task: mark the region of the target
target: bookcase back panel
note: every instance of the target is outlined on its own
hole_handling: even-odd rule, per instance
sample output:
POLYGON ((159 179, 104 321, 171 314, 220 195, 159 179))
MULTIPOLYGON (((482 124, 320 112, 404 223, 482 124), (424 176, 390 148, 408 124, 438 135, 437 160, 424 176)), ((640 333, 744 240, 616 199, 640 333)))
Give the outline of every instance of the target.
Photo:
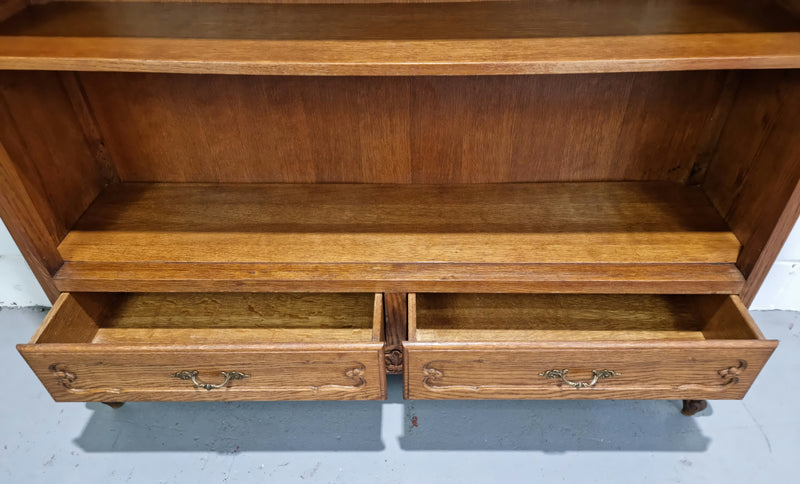
POLYGON ((295 77, 85 73, 78 74, 121 181, 208 182, 235 182, 466 183, 614 180, 653 180, 686 181, 698 156, 713 146, 713 117, 726 86, 724 71, 530 76, 455 77, 295 77))

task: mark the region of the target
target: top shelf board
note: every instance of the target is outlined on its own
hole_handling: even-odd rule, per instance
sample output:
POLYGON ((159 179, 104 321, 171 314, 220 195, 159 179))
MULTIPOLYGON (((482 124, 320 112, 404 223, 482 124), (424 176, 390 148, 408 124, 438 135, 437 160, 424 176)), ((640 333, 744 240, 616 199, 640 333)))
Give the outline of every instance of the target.
POLYGON ((561 73, 800 67, 800 18, 770 3, 723 0, 693 0, 649 1, 636 0, 574 1, 533 0, 521 2, 330 4, 294 4, 130 2, 55 2, 29 7, 0 24, 0 69, 304 75, 461 75, 561 73))

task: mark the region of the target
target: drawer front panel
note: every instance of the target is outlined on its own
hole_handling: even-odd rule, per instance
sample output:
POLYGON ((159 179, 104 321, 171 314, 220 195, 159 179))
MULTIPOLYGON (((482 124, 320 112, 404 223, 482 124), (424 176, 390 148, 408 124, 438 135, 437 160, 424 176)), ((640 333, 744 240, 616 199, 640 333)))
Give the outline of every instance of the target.
POLYGON ((737 399, 743 397, 774 349, 775 341, 726 341, 709 343, 608 344, 602 345, 558 343, 548 344, 481 344, 407 343, 406 348, 405 390, 407 398, 414 399, 737 399), (593 384, 594 370, 599 376, 593 384))
POLYGON ((382 345, 378 343, 350 344, 345 349, 314 348, 311 344, 304 348, 227 349, 223 350, 204 348, 172 350, 166 349, 151 349, 80 347, 85 345, 72 345, 70 350, 55 348, 40 348, 33 345, 21 345, 19 350, 56 401, 142 401, 331 400, 376 400, 385 398, 385 382, 382 345), (239 372, 247 377, 233 378, 220 388, 198 388, 188 377, 195 371, 198 384, 218 385, 226 381, 221 372, 239 372), (184 371, 184 379, 174 376, 184 371))

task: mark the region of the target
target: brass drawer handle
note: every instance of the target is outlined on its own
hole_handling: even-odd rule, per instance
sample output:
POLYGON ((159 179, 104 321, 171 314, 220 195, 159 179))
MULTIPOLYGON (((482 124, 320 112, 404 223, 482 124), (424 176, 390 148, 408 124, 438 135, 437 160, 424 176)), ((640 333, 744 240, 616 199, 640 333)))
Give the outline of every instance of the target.
POLYGON ((602 369, 604 370, 593 370, 593 379, 589 382, 574 382, 567 379, 568 369, 559 370, 553 369, 541 373, 538 375, 548 378, 560 378, 565 383, 575 389, 590 388, 594 386, 599 380, 613 377, 620 374, 612 370, 602 369))
POLYGON ((231 380, 238 380, 246 378, 250 376, 237 371, 227 372, 221 372, 221 375, 225 378, 223 382, 219 384, 204 383, 197 380, 197 377, 199 373, 197 370, 191 371, 184 370, 171 375, 182 380, 191 380, 196 388, 203 388, 209 391, 215 389, 219 389, 225 387, 231 380))

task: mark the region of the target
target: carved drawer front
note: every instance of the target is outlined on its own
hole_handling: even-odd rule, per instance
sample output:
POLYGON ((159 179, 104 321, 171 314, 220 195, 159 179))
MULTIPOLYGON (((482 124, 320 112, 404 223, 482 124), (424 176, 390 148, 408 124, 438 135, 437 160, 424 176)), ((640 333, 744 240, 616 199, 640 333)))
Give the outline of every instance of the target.
POLYGON ((737 399, 743 397, 777 345, 777 341, 765 340, 737 296, 581 295, 526 295, 418 294, 409 296, 409 341, 405 346, 405 390, 408 399, 737 399))
POLYGON ((56 401, 107 401, 298 400, 360 400, 385 398, 385 374, 380 329, 382 310, 382 295, 363 294, 113 294, 80 293, 61 295, 30 344, 17 346, 20 352, 56 401))

